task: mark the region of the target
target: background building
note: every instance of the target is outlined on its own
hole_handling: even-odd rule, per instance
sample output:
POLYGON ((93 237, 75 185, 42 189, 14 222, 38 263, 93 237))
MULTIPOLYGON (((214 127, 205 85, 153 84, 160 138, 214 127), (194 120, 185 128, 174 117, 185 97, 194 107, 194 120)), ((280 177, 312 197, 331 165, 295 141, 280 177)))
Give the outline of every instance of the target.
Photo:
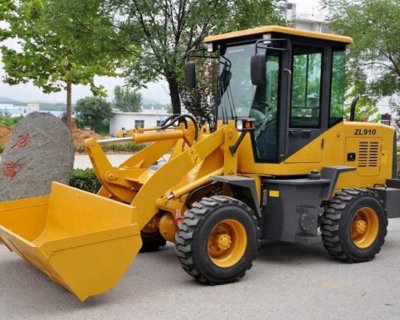
POLYGON ((11 103, 0 103, 0 114, 6 115, 6 114, 11 116, 14 117, 24 116, 34 111, 39 111, 39 104, 38 104, 16 105, 11 103))
POLYGON ((286 6, 285 15, 285 20, 291 25, 295 28, 310 31, 316 32, 331 33, 331 30, 324 14, 316 7, 310 8, 309 6, 306 10, 294 2, 289 1, 286 6))
POLYGON ((123 128, 127 130, 135 128, 146 128, 159 126, 170 114, 163 112, 151 112, 151 110, 144 110, 144 112, 114 112, 112 118, 110 122, 110 133, 112 136, 116 136, 117 132, 123 128))

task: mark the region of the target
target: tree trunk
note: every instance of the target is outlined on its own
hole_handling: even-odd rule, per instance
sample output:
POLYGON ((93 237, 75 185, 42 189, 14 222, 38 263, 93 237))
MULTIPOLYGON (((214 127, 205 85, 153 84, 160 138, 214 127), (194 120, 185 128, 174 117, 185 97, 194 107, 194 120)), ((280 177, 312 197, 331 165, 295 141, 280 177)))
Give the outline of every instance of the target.
POLYGON ((67 81, 67 93, 66 112, 66 118, 67 126, 71 132, 72 130, 72 83, 69 81, 67 81))
POLYGON ((175 114, 181 114, 181 106, 179 93, 179 89, 176 77, 168 77, 167 80, 168 81, 170 94, 172 107, 174 115, 175 114))

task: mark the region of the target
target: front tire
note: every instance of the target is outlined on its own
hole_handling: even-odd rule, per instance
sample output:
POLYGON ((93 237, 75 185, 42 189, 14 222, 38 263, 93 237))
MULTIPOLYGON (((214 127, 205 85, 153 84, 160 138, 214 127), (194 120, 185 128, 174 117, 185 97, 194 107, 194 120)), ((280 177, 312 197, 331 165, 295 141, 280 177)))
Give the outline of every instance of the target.
POLYGON ((186 211, 184 219, 180 223, 176 238, 176 249, 178 257, 184 270, 198 281, 203 283, 218 284, 233 282, 239 280, 251 266, 253 260, 256 256, 260 241, 258 223, 253 211, 245 203, 226 196, 213 196, 209 198, 204 198, 193 204, 192 208, 186 211))
POLYGON ((379 251, 384 243, 388 225, 387 215, 381 199, 373 191, 358 189, 347 189, 337 193, 326 208, 321 220, 321 229, 323 242, 324 246, 328 253, 338 260, 350 262, 362 262, 372 260, 379 251))

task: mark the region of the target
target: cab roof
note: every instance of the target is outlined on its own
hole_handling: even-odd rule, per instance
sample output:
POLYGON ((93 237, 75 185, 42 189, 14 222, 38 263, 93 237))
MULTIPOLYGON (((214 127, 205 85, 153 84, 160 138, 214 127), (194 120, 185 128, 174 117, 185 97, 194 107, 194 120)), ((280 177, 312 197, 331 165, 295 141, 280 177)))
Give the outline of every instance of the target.
POLYGON ((319 39, 338 42, 348 44, 352 43, 352 38, 348 37, 325 33, 321 33, 303 30, 285 27, 273 25, 269 26, 265 26, 244 30, 231 32, 223 34, 217 35, 207 36, 204 40, 205 43, 210 43, 222 41, 229 39, 238 38, 242 38, 250 36, 260 35, 270 33, 277 33, 302 37, 319 39))

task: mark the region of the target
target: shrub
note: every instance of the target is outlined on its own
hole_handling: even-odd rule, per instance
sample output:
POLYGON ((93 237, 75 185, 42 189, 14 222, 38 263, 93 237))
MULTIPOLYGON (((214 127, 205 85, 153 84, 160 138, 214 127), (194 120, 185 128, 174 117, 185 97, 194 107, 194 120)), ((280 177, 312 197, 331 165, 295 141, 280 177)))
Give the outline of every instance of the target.
POLYGON ((18 122, 24 118, 23 116, 13 117, 9 114, 5 113, 7 114, 0 114, 0 123, 6 126, 11 128, 15 126, 18 122))
POLYGON ((93 169, 74 169, 71 176, 70 182, 70 186, 86 191, 90 192, 95 193, 100 189, 101 185, 97 178, 93 169))
POLYGON ((82 129, 83 129, 85 125, 83 120, 80 118, 75 118, 75 123, 77 128, 82 129))
POLYGON ((76 152, 82 154, 86 153, 86 151, 85 147, 83 143, 75 142, 74 141, 75 151, 76 152))
POLYGON ((136 152, 141 150, 147 145, 143 144, 138 144, 126 143, 124 144, 115 144, 103 145, 102 147, 105 152, 128 152, 128 153, 132 152, 136 152))

